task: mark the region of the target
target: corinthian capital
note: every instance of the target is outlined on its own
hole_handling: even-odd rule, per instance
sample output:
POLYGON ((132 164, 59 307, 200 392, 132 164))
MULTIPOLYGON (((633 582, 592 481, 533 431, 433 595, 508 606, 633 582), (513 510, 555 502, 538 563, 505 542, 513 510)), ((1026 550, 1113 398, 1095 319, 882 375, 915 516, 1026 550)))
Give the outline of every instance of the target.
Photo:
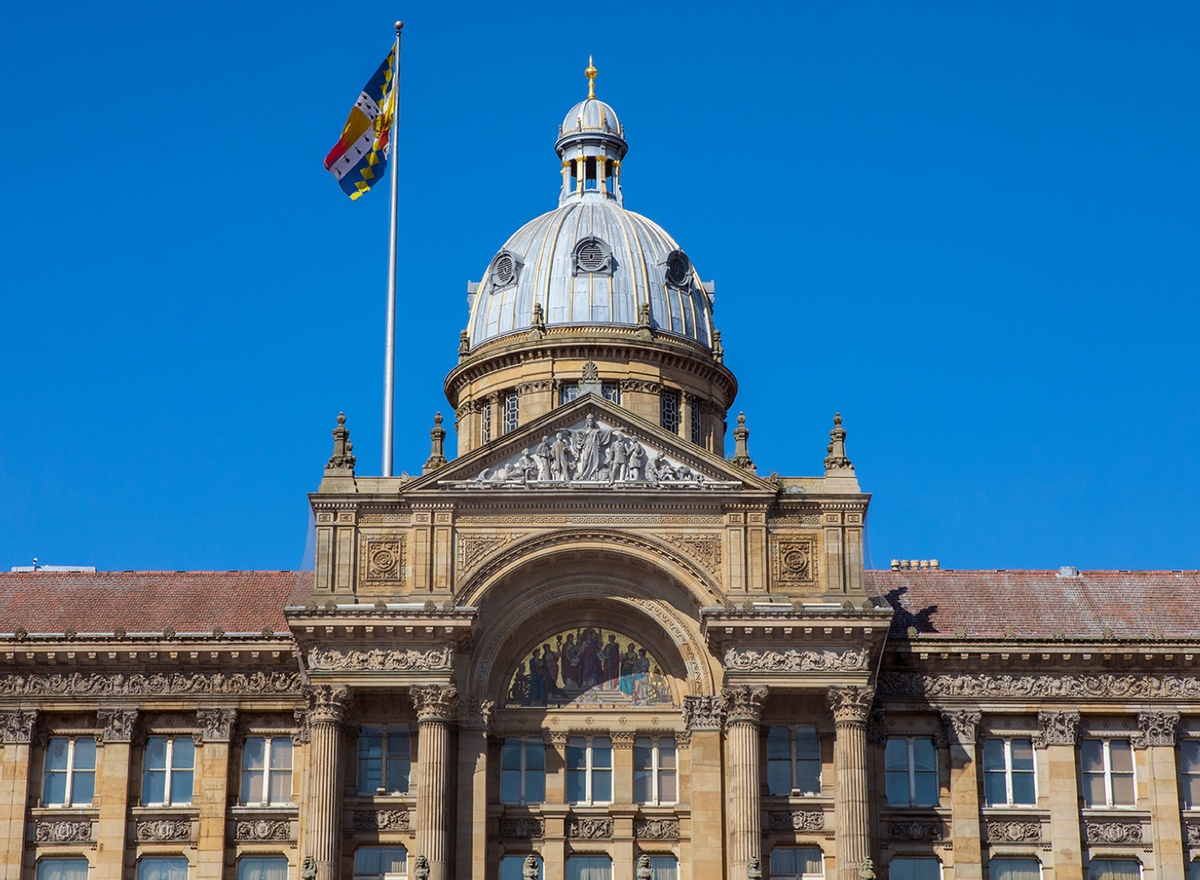
POLYGON ((726 720, 727 725, 739 722, 747 722, 758 723, 761 719, 763 706, 768 696, 768 688, 764 686, 735 686, 725 688, 722 693, 725 698, 726 720))
POLYGON ((410 694, 419 722, 438 721, 447 722, 455 718, 457 706, 457 690, 455 686, 428 685, 410 688, 410 694))
POLYGON ((966 746, 973 745, 976 741, 977 729, 982 717, 980 711, 966 710, 958 710, 942 713, 941 719, 948 737, 952 742, 966 746))
POLYGON ((98 709, 97 717, 103 729, 103 742, 132 742, 139 711, 135 708, 117 708, 115 709, 98 709))
POLYGON ((1078 740, 1078 730, 1081 717, 1079 711, 1038 711, 1039 732, 1033 736, 1033 745, 1039 749, 1049 745, 1076 745, 1078 740))
POLYGON ((844 687, 830 687, 827 693, 827 700, 836 724, 866 724, 874 697, 874 689, 870 687, 846 686, 844 687))
POLYGON ((0 742, 11 744, 27 744, 31 742, 38 715, 38 710, 34 709, 27 710, 18 709, 9 711, 0 712, 0 742))
POLYGON ((202 708, 197 711, 197 716, 202 732, 204 742, 230 742, 232 730, 237 717, 237 708, 202 708))
POLYGON ((347 687, 339 685, 317 685, 305 688, 304 693, 307 705, 307 721, 311 724, 339 724, 344 720, 350 701, 350 693, 347 687))

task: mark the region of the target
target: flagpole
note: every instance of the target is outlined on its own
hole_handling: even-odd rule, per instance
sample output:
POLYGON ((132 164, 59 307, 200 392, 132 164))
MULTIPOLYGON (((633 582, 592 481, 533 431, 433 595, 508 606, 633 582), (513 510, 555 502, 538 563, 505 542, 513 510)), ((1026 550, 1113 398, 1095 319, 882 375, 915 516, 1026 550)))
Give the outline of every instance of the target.
POLYGON ((397 142, 400 76, 400 46, 403 23, 398 20, 395 24, 394 66, 391 95, 392 111, 391 129, 389 136, 392 170, 390 185, 391 204, 390 216, 389 256, 385 356, 382 477, 392 477, 393 463, 394 383, 395 363, 396 287, 398 222, 398 161, 397 142))

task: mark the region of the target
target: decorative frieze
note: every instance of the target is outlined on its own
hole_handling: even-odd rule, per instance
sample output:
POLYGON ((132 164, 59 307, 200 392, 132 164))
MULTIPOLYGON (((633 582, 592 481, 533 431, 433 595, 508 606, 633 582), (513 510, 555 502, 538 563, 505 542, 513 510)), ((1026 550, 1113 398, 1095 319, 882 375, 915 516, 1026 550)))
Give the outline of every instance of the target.
POLYGON ((771 567, 773 583, 779 585, 807 585, 816 584, 818 577, 818 553, 816 536, 803 536, 799 537, 775 538, 771 543, 771 567))
POLYGON ((92 821, 38 821, 35 825, 35 840, 40 843, 63 843, 86 842, 92 840, 92 821))
POLYGON ((634 835, 637 840, 677 840, 680 835, 680 823, 678 819, 670 818, 641 818, 634 821, 634 835))
POLYGON ((201 672, 152 674, 114 672, 110 673, 17 673, 0 676, 0 697, 83 697, 142 696, 253 695, 299 696, 302 678, 298 672, 247 673, 201 672))
POLYGON ((1138 732, 1130 738, 1134 748, 1142 749, 1151 746, 1165 746, 1174 747, 1177 742, 1177 731, 1180 718, 1179 713, 1159 712, 1138 713, 1138 732))
POLYGON ((102 728, 102 737, 104 742, 116 742, 127 743, 132 741, 139 713, 137 708, 102 708, 97 711, 97 719, 102 728))
POLYGON ((897 841, 939 841, 945 838, 945 825, 939 820, 912 820, 908 821, 891 821, 887 823, 888 835, 889 839, 897 841))
POLYGON ((1085 825, 1086 843, 1091 844, 1137 844, 1143 842, 1143 830, 1141 822, 1093 822, 1087 821, 1085 825))
POLYGON ((827 692, 827 701, 837 724, 865 724, 871 709, 874 697, 874 688, 849 686, 850 687, 830 687, 827 692))
POLYGON ((185 841, 190 839, 192 834, 192 821, 185 819, 155 819, 153 820, 140 820, 136 822, 135 835, 138 842, 164 842, 185 841))
POLYGON ((202 708, 197 711, 197 719, 202 731, 202 738, 204 742, 230 742, 237 715, 237 710, 233 708, 202 708))
POLYGON ((1080 722, 1080 713, 1076 711, 1038 711, 1039 732, 1033 735, 1033 745, 1038 748, 1043 748, 1049 745, 1076 745, 1078 740, 1078 730, 1080 722))
POLYGON ((512 840, 517 839, 539 839, 544 837, 544 819, 529 817, 506 817, 499 820, 499 831, 501 838, 512 840))
POLYGON ((7 744, 27 744, 31 742, 38 715, 38 710, 34 709, 29 710, 17 709, 0 712, 0 742, 7 744))
POLYGON ((971 697, 1034 699, 1056 698, 1067 699, 1158 699, 1191 700, 1200 698, 1200 676, 1186 675, 1130 675, 1100 674, 1022 675, 960 674, 929 675, 907 672, 888 672, 880 675, 878 688, 881 695, 899 697, 926 698, 971 697))
POLYGON ((566 837, 570 839, 593 840, 612 839, 614 820, 606 817, 581 817, 571 816, 566 823, 566 837))
POLYGON ((411 816, 408 810, 356 810, 353 814, 353 825, 356 830, 393 830, 406 831, 411 830, 411 816))
POLYGON ((465 573, 474 568, 490 555, 521 536, 519 533, 508 532, 503 535, 473 536, 458 536, 456 540, 457 552, 457 566, 460 573, 465 573))
POLYGON ((825 825, 825 816, 823 811, 817 810, 793 810, 791 811, 769 811, 768 816, 768 829, 773 830, 814 831, 824 830, 825 825))
POLYGON ((725 698, 721 695, 713 696, 685 696, 683 700, 683 711, 685 723, 689 731, 718 731, 722 728, 725 705, 725 698))
POLYGON ((291 822, 287 820, 274 820, 260 819, 258 820, 238 820, 235 825, 235 840, 240 842, 261 841, 283 841, 291 839, 291 822))
POLYGON ((726 669, 732 671, 764 671, 797 672, 850 671, 867 669, 869 656, 867 649, 807 651, 787 650, 758 650, 747 648, 731 648, 725 653, 724 664, 726 669))
POLYGON ((398 533, 362 535, 360 547, 359 572, 361 580, 367 583, 388 583, 397 584, 403 581, 405 556, 405 540, 403 535, 398 533))
POLYGON ((718 573, 721 567, 722 559, 722 541, 718 536, 690 534, 678 535, 667 534, 662 537, 687 553, 712 573, 718 573))
POLYGON ((985 837, 989 843, 1020 842, 1039 842, 1042 837, 1042 827, 1040 822, 1036 821, 1008 820, 993 820, 985 822, 985 837))
POLYGON ((317 646, 308 651, 308 664, 311 671, 445 671, 453 668, 453 649, 447 646, 423 649, 396 649, 340 650, 317 646))

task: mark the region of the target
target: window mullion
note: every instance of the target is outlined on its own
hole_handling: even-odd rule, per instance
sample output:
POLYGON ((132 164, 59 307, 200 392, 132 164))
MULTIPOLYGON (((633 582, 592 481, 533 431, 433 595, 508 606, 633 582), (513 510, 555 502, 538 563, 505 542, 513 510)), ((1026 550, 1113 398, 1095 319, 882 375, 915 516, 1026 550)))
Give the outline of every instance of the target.
POLYGON ((1011 806, 1014 802, 1014 795, 1011 740, 1006 738, 1004 741, 1005 776, 1006 786, 1006 804, 1011 806))
POLYGON ((71 806, 73 802, 73 779, 74 775, 73 770, 74 766, 75 738, 68 739, 65 794, 64 795, 64 802, 66 806, 71 806))
POLYGON ((163 800, 165 804, 171 804, 171 795, 173 752, 174 737, 166 737, 165 763, 164 784, 163 800))
POLYGON ((381 739, 381 750, 380 748, 381 760, 380 777, 382 790, 386 793, 390 791, 388 777, 387 779, 388 767, 389 741, 390 737, 389 733, 389 729, 387 725, 383 725, 381 739))
POLYGON ((264 806, 268 805, 270 801, 271 767, 272 761, 272 737, 266 737, 264 748, 263 785, 262 797, 260 803, 264 806))

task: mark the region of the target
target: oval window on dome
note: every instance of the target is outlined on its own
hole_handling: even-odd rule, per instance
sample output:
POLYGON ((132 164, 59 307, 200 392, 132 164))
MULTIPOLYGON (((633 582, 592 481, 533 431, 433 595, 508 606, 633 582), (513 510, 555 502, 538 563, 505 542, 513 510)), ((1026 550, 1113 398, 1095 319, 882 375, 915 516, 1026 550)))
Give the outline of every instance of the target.
POLYGON ((605 242, 595 237, 589 237, 581 240, 575 247, 572 274, 576 275, 582 272, 590 273, 605 272, 612 272, 612 259, 611 250, 605 242))
POLYGON ((677 287, 687 287, 691 268, 689 258, 680 250, 674 250, 667 257, 665 262, 666 268, 665 275, 666 281, 669 285, 677 287))

